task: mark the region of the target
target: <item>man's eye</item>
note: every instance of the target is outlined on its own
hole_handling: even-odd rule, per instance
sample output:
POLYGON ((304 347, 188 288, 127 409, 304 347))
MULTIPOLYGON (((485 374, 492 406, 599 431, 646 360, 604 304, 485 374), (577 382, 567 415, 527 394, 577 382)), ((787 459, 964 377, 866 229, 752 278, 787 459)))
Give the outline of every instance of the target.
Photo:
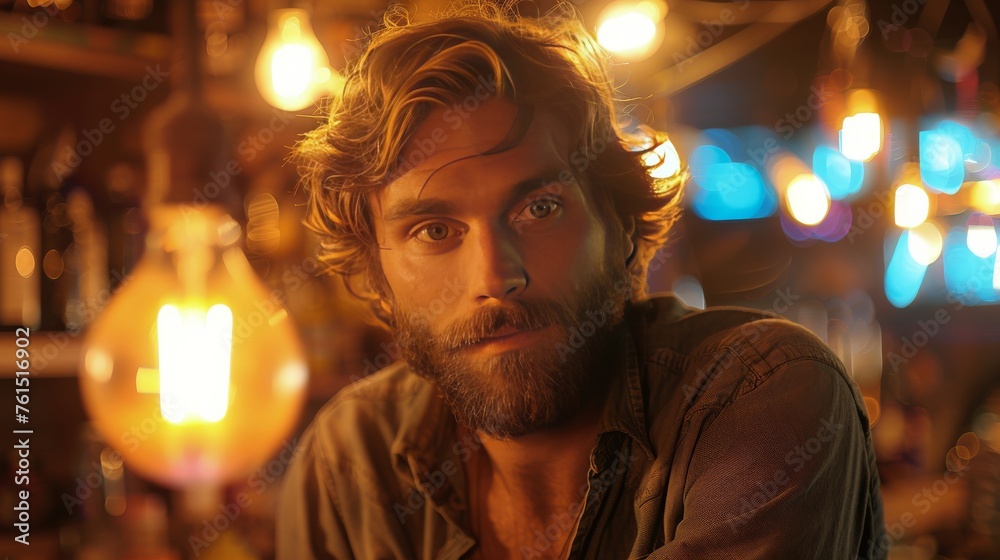
POLYGON ((436 242, 441 241, 449 237, 450 229, 448 226, 442 223, 432 223, 418 230, 414 236, 418 241, 427 242, 436 242))
POLYGON ((537 220, 545 218, 555 212, 559 206, 557 201, 550 199, 541 199, 532 202, 526 206, 514 220, 516 222, 537 220))

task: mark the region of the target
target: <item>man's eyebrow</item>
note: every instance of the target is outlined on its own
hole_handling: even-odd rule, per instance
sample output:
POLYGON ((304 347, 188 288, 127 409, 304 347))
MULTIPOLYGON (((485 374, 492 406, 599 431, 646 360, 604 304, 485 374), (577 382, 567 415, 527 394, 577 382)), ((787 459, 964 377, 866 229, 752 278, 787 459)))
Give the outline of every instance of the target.
MULTIPOLYGON (((436 198, 425 198, 421 199, 408 199, 397 202, 387 209, 382 220, 387 223, 396 221, 410 217, 426 215, 453 215, 459 212, 454 204, 448 200, 436 198)), ((558 179, 563 169, 543 172, 519 182, 512 188, 506 200, 505 207, 509 206, 533 192, 558 179)))

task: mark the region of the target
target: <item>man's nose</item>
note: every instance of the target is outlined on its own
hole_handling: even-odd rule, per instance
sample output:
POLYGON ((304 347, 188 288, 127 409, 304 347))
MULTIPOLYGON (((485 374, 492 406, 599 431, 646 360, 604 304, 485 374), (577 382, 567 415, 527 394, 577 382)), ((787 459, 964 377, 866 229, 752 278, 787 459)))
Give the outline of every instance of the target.
POLYGON ((477 258, 470 259, 471 269, 470 287, 477 302, 483 302, 489 299, 506 299, 521 293, 527 286, 528 279, 516 234, 499 228, 482 228, 476 233, 471 247, 477 258))

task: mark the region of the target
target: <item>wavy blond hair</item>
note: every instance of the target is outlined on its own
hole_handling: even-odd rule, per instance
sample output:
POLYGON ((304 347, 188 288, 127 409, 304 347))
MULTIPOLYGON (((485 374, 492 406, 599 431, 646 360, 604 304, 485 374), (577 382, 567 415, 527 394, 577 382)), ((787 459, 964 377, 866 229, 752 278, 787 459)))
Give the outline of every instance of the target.
POLYGON ((362 54, 348 66, 343 93, 330 101, 326 123, 305 135, 292 152, 309 199, 304 223, 320 236, 319 258, 330 272, 340 274, 350 293, 370 303, 374 318, 393 329, 392 294, 382 271, 371 208, 376 194, 400 171, 404 147, 426 115, 436 107, 447 107, 472 95, 485 82, 493 85, 493 95, 555 114, 570 129, 581 165, 573 170, 589 188, 609 228, 634 223, 633 239, 635 250, 628 260, 634 299, 644 296, 647 265, 679 213, 678 204, 686 173, 681 172, 668 179, 652 179, 642 156, 665 139, 662 135, 625 133, 617 119, 610 58, 585 29, 574 6, 564 2, 540 18, 518 17, 511 3, 500 6, 480 1, 461 4, 431 22, 412 23, 407 13, 399 9, 386 13, 382 28, 370 36, 362 54))

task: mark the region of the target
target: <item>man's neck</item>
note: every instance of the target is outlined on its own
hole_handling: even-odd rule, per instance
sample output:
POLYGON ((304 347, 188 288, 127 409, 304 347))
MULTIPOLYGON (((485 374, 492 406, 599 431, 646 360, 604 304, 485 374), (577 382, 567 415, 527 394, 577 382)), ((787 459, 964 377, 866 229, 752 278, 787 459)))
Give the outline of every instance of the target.
POLYGON ((493 483, 498 485, 512 500, 536 505, 538 513, 543 513, 554 505, 563 504, 570 499, 580 500, 580 480, 584 480, 589 467, 590 454, 597 440, 600 418, 593 412, 600 411, 600 406, 586 411, 572 422, 560 427, 545 430, 512 439, 500 440, 480 434, 493 483))

